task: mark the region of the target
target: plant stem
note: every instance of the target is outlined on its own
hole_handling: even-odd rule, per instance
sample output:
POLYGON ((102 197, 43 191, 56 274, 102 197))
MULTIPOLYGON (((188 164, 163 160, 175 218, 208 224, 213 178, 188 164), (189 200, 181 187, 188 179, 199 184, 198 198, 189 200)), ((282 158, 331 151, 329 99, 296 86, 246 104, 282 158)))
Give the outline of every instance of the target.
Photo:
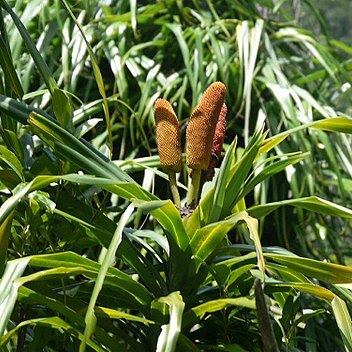
POLYGON ((197 206, 199 198, 199 190, 202 171, 203 170, 200 170, 192 169, 192 178, 191 178, 188 190, 187 199, 187 205, 189 206, 193 203, 194 207, 197 206))
POLYGON ((257 278, 254 282, 255 294, 255 298, 257 310, 257 315, 259 326, 260 331, 264 349, 265 352, 280 352, 276 342, 268 311, 265 300, 263 289, 261 285, 261 281, 257 278))
POLYGON ((174 171, 170 170, 168 171, 170 187, 174 202, 174 204, 177 206, 175 207, 181 208, 181 202, 177 186, 176 175, 176 174, 174 171))

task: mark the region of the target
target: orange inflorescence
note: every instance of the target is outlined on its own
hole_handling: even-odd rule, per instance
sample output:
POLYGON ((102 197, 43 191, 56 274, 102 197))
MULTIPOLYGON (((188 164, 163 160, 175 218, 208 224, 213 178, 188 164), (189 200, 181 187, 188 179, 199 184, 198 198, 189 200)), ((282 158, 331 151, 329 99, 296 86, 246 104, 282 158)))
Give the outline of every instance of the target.
POLYGON ((215 130, 212 149, 211 154, 216 156, 216 158, 211 158, 208 168, 211 169, 211 168, 215 168, 217 164, 217 159, 219 159, 221 155, 223 144, 225 139, 226 129, 226 122, 227 108, 226 104, 223 104, 215 130))
POLYGON ((215 130, 222 106, 223 106, 226 92, 226 88, 224 84, 220 82, 215 82, 209 86, 207 90, 204 93, 199 103, 193 112, 190 118, 186 133, 187 145, 187 164, 190 169, 200 169, 204 170, 208 168, 211 156, 215 130))
POLYGON ((179 123, 176 115, 170 103, 163 99, 159 99, 155 102, 154 113, 156 124, 158 151, 160 158, 160 164, 164 169, 179 172, 182 170, 182 153, 180 133, 179 123))

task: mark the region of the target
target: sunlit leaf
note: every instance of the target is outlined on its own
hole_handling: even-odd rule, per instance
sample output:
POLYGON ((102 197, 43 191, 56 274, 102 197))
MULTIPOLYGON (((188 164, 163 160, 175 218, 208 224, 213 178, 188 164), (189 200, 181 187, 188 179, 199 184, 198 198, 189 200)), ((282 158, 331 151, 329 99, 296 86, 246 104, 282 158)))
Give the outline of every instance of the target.
POLYGON ((352 218, 352 210, 349 209, 318 197, 313 196, 309 197, 297 199, 292 199, 260 205, 254 206, 247 210, 250 215, 257 218, 260 218, 269 214, 277 209, 282 206, 288 205, 296 207, 301 208, 314 212, 330 216, 337 216, 347 218, 352 218))
POLYGON ((344 342, 346 352, 352 350, 352 321, 346 304, 343 300, 336 296, 332 302, 332 307, 342 338, 344 342))
POLYGON ((168 305, 170 318, 169 324, 161 326, 161 332, 158 338, 156 352, 168 351, 173 352, 176 348, 177 343, 179 334, 180 334, 182 322, 183 313, 185 306, 182 297, 179 292, 174 292, 165 297, 159 298, 159 301, 168 305))

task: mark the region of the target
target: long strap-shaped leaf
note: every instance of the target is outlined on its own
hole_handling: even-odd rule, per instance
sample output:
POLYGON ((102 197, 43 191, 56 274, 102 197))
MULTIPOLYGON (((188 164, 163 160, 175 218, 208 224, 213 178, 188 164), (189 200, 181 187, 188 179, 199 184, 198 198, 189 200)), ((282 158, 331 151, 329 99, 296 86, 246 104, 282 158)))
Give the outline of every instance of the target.
POLYGON ((50 70, 40 54, 30 35, 18 17, 11 8, 6 1, 0 0, 0 6, 9 13, 13 20, 31 56, 45 83, 51 94, 54 94, 54 89, 58 87, 56 82, 52 76, 50 70))
POLYGON ((8 81, 12 91, 16 94, 17 97, 21 99, 24 93, 21 84, 14 67, 9 53, 3 38, 1 36, 0 39, 0 64, 4 73, 6 78, 8 81))
POLYGON ((170 318, 169 324, 163 325, 162 330, 159 336, 157 343, 157 347, 156 351, 161 352, 165 351, 172 352, 176 349, 178 339, 181 329, 183 313, 185 307, 185 303, 183 302, 182 297, 179 292, 173 292, 166 297, 163 297, 159 299, 160 302, 165 303, 169 306, 170 318))
POLYGON ((100 268, 94 287, 86 313, 85 320, 86 325, 84 333, 84 337, 81 342, 79 350, 82 352, 84 352, 86 348, 86 344, 95 331, 96 323, 95 307, 99 294, 103 287, 105 277, 106 277, 108 270, 111 265, 113 259, 116 254, 117 249, 122 240, 122 234, 124 227, 133 212, 134 208, 131 204, 126 210, 121 217, 107 252, 104 257, 103 262, 100 268))
MULTIPOLYGON (((46 318, 40 318, 27 320, 22 322, 4 336, 0 338, 0 347, 6 344, 16 332, 24 326, 28 325, 49 327, 52 329, 56 329, 62 332, 62 330, 72 333, 72 335, 76 336, 79 340, 83 340, 83 335, 74 327, 69 324, 58 317, 48 317, 50 318, 44 317, 46 318)), ((94 351, 101 352, 106 351, 93 341, 89 339, 87 343, 94 351)))
POLYGON ((197 262, 196 267, 197 271, 200 268, 201 264, 207 260, 210 255, 214 252, 228 232, 234 227, 241 222, 245 222, 249 230, 250 237, 254 242, 257 254, 258 265, 264 276, 265 267, 265 263, 257 228, 257 220, 249 216, 247 212, 244 211, 233 215, 224 220, 205 226, 198 230, 196 232, 190 243, 194 256, 197 262))
POLYGON ((103 108, 105 116, 108 133, 108 137, 110 148, 110 153, 112 156, 113 149, 113 145, 111 125, 110 116, 108 105, 108 101, 106 95, 102 75, 97 62, 94 55, 92 48, 85 35, 83 29, 81 25, 77 20, 69 6, 65 0, 61 0, 66 9, 75 23, 78 28, 87 47, 90 58, 92 65, 93 71, 98 88, 100 94, 101 94, 103 101, 103 108))
POLYGON ((6 96, 0 94, 0 111, 9 115, 16 120, 24 125, 28 125, 28 118, 30 113, 34 111, 37 112, 51 121, 55 121, 55 119, 51 116, 42 110, 28 105, 6 96))
POLYGON ((90 147, 79 140, 70 133, 55 123, 36 112, 32 112, 29 117, 29 123, 34 127, 36 131, 42 139, 53 148, 57 147, 64 151, 63 156, 79 165, 88 168, 88 171, 93 173, 98 176, 108 177, 110 178, 114 177, 121 181, 135 182, 132 178, 111 162, 103 159, 90 147))
POLYGON ((336 296, 332 302, 332 307, 336 321, 340 331, 345 347, 346 352, 352 351, 352 327, 351 318, 346 304, 343 300, 336 296))
POLYGON ((352 218, 352 210, 321 198, 314 196, 301 198, 285 200, 254 206, 248 209, 247 210, 250 215, 255 217, 260 218, 267 215, 282 206, 288 205, 304 209, 318 213, 327 215, 332 216, 337 216, 347 218, 352 218))

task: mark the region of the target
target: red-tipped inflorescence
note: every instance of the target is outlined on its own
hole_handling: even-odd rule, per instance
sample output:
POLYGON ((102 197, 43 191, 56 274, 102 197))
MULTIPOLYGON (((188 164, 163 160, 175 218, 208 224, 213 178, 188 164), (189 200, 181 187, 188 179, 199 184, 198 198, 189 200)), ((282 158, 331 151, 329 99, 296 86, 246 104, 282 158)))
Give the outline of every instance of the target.
POLYGON ((223 104, 219 117, 216 127, 214 135, 213 144, 211 152, 212 157, 209 164, 208 168, 211 169, 215 168, 217 166, 217 162, 221 155, 222 150, 226 132, 226 122, 227 108, 226 104, 223 104))

